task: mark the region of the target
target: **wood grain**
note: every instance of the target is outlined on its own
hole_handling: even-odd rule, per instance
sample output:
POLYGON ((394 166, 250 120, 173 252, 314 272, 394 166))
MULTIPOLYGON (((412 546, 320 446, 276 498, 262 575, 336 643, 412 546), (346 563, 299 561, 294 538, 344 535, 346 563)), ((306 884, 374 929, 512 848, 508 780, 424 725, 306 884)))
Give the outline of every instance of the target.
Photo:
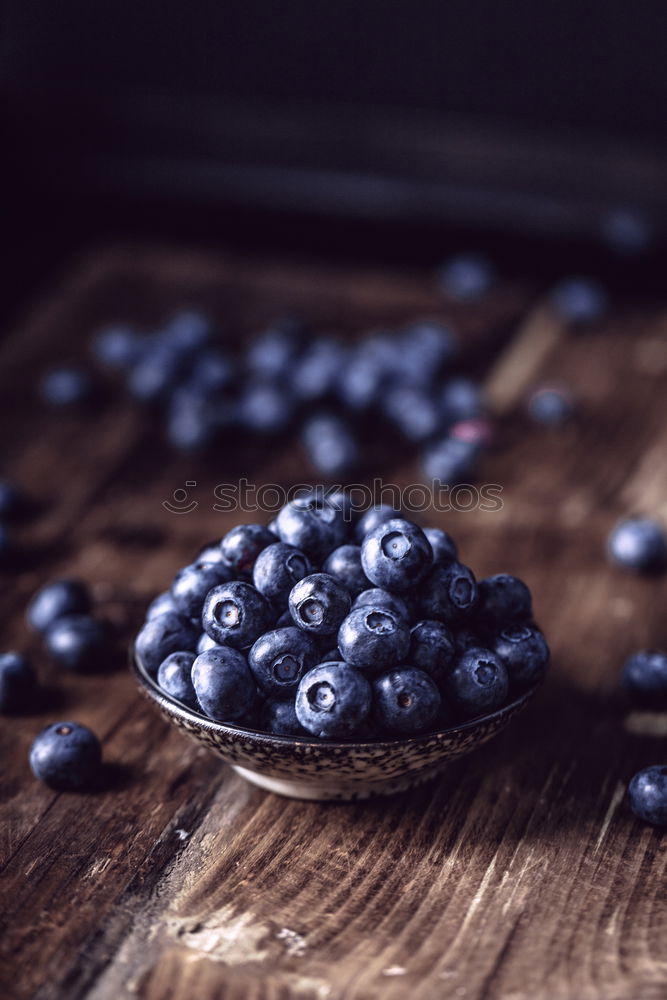
MULTIPOLYGON (((567 1000, 657 1000, 667 995, 667 917, 665 836, 634 821, 624 800, 625 783, 637 767, 667 759, 666 726, 629 712, 618 690, 618 669, 626 653, 642 645, 667 645, 666 580, 640 580, 609 569, 602 551, 613 520, 630 509, 664 509, 667 353, 664 307, 620 303, 605 327, 577 335, 561 328, 531 287, 503 286, 483 308, 455 309, 441 300, 429 276, 156 249, 114 248, 76 263, 0 346, 3 396, 15 416, 2 424, 3 469, 44 503, 37 519, 20 530, 28 554, 0 591, 4 644, 32 652, 53 700, 34 716, 2 720, 0 992, 10 998, 293 1000, 429 1000, 442 997, 567 1000), (296 309, 321 327, 352 335, 366 328, 435 314, 463 328, 469 366, 483 372, 502 412, 499 446, 484 461, 483 480, 502 485, 502 511, 434 514, 428 520, 452 530, 478 576, 507 569, 527 578, 554 653, 554 668, 534 707, 491 745, 450 767, 440 781, 390 799, 346 805, 291 802, 250 787, 163 722, 135 692, 120 648, 116 669, 107 675, 75 678, 58 675, 22 624, 26 600, 42 581, 60 574, 82 575, 93 584, 101 612, 112 617, 126 643, 147 601, 204 540, 221 535, 233 520, 212 510, 212 486, 237 474, 224 453, 205 466, 171 456, 129 404, 109 401, 89 420, 53 416, 34 404, 35 370, 57 357, 83 355, 87 333, 98 323, 129 314, 148 324, 188 300, 205 302, 235 338, 284 309, 296 309), (29 743, 40 726, 58 716, 78 718, 101 734, 108 767, 103 791, 83 796, 56 795, 32 779, 26 763, 29 743), (581 415, 576 425, 555 434, 527 425, 519 406, 529 386, 543 378, 567 380, 580 399, 581 415), (198 510, 192 515, 170 515, 161 505, 187 479, 197 479, 198 510)), ((259 481, 287 482, 304 474, 299 453, 287 445, 277 453, 245 455, 259 481)), ((417 468, 407 455, 391 475, 399 484, 415 481, 417 468)))

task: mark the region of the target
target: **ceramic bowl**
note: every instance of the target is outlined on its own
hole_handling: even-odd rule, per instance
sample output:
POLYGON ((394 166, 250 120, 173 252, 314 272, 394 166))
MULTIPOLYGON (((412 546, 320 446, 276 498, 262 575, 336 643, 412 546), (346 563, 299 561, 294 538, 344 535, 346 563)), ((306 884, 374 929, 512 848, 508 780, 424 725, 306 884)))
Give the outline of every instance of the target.
POLYGON ((468 753, 485 743, 506 726, 530 702, 538 687, 539 683, 496 711, 467 722, 415 737, 363 742, 329 742, 306 737, 286 737, 269 734, 211 720, 165 694, 145 669, 134 651, 130 661, 141 692, 155 703, 165 717, 195 740, 213 750, 240 775, 257 786, 288 797, 313 800, 352 800, 398 792, 435 777, 449 761, 468 753))

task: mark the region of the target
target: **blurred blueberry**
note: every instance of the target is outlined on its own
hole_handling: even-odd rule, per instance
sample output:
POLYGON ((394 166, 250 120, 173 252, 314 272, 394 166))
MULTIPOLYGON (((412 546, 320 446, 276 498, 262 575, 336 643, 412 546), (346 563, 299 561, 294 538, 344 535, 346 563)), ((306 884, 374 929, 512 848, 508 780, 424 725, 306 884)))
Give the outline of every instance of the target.
POLYGON ((486 407, 483 391, 480 385, 472 379, 464 376, 457 376, 446 381, 441 390, 439 399, 443 424, 448 425, 461 421, 470 420, 484 415, 486 407))
POLYGON ((237 366, 233 359, 222 350, 215 348, 209 348, 199 354, 193 361, 188 381, 188 385, 198 390, 207 396, 228 388, 233 384, 237 376, 237 366))
POLYGON ((301 434, 303 444, 311 463, 317 471, 328 478, 346 477, 358 466, 360 459, 359 448, 354 435, 346 421, 336 415, 319 414, 307 418, 304 422, 301 434))
POLYGON ((401 368, 401 351, 397 339, 388 333, 374 333, 358 343, 350 353, 347 362, 341 371, 338 386, 339 396, 344 405, 354 411, 366 410, 380 403, 382 393, 388 383, 399 375, 401 368))
POLYGON ((438 272, 438 280, 444 292, 451 298, 464 302, 475 302, 485 297, 492 289, 496 282, 496 275, 495 270, 489 260, 479 254, 473 253, 466 253, 453 256, 441 266, 438 272))
POLYGON ((543 386, 534 391, 528 399, 527 408, 529 416, 537 423, 549 426, 557 426, 564 423, 571 418, 574 411, 574 405, 572 395, 565 387, 555 386, 543 386))
POLYGON ((473 475, 480 450, 479 446, 465 441, 448 437, 432 444, 424 452, 422 456, 422 466, 427 479, 436 481, 442 485, 452 486, 465 481, 473 475))
POLYGON ((440 323, 433 321, 421 321, 410 326, 403 331, 400 342, 402 347, 400 376, 403 382, 416 385, 427 386, 433 383, 458 355, 460 347, 458 339, 451 329, 440 323))
POLYGON ((129 325, 117 324, 98 330, 93 337, 92 347, 94 356, 99 363, 106 367, 119 370, 125 370, 135 363, 145 348, 145 339, 138 335, 129 325))
POLYGON ((574 277, 564 280, 554 288, 551 294, 552 303, 559 316, 566 322, 578 325, 586 325, 601 321, 608 311, 609 303, 607 292, 593 279, 574 277))
POLYGON ((0 653, 0 712, 7 713, 22 711, 34 707, 34 702, 37 683, 37 678, 33 666, 23 655, 13 652, 0 653))
POLYGON ((638 652, 629 657, 623 668, 622 677, 622 682, 625 689, 635 702, 644 707, 655 710, 660 710, 667 707, 667 654, 654 650, 638 652))
POLYGON ((211 405, 203 394, 189 386, 177 387, 170 395, 166 419, 167 436, 171 445, 180 451, 195 452, 204 450, 210 446, 216 438, 218 430, 211 405))
POLYGON ((56 621, 64 616, 87 614, 91 608, 92 604, 90 595, 87 585, 81 581, 74 579, 62 579, 47 584, 38 590, 29 603, 26 614, 29 627, 38 632, 44 632, 56 621))
POLYGON ((295 360, 303 347, 307 334, 306 328, 302 322, 292 317, 287 317, 278 320, 254 337, 246 352, 245 361, 248 371, 259 378, 268 380, 285 377, 291 377, 295 360))
POLYGON ((341 343, 330 337, 320 337, 311 343, 300 357, 294 362, 290 375, 292 388, 296 397, 305 403, 328 398, 334 391, 347 357, 347 350, 341 343))
POLYGON ((603 220, 600 229, 600 235, 603 242, 607 247, 619 255, 632 256, 638 256, 650 250, 655 239, 655 230, 653 224, 641 211, 630 208, 618 208, 609 212, 603 220))
POLYGON ((647 572, 664 569, 667 564, 667 538, 660 524, 652 519, 636 517, 624 520, 618 523, 609 536, 607 544, 608 553, 615 563, 626 568, 647 572))
POLYGON ((185 310, 173 316, 158 332, 157 336, 161 345, 165 345, 179 354, 194 354, 202 350, 210 341, 213 331, 213 325, 211 319, 201 311, 195 310, 185 310))
POLYGON ((176 609, 170 590, 157 595, 151 602, 146 610, 145 621, 148 621, 162 614, 169 612, 174 612, 176 609))
POLYGON ((398 385, 387 389, 382 398, 382 410, 387 419, 398 429, 405 439, 413 443, 420 443, 433 437, 443 425, 440 408, 434 398, 427 392, 412 386, 398 385))
POLYGON ((243 386, 238 403, 238 419, 243 428, 251 433, 261 435, 277 435, 286 430, 292 419, 294 412, 294 402, 287 385, 264 380, 251 380, 243 386))
POLYGON ((98 670, 109 661, 109 630, 105 623, 93 619, 85 615, 70 615, 56 620, 46 632, 45 643, 47 650, 60 666, 75 672, 84 672, 98 670))
POLYGON ((76 406, 90 401, 94 394, 94 384, 89 374, 82 370, 74 367, 61 367, 46 373, 42 378, 40 389, 42 398, 51 405, 58 407, 76 406))
POLYGON ((159 343, 146 350, 129 370, 127 380, 127 387, 131 396, 140 402, 149 404, 164 399, 177 383, 183 380, 187 373, 184 369, 183 358, 173 346, 167 343, 159 343))

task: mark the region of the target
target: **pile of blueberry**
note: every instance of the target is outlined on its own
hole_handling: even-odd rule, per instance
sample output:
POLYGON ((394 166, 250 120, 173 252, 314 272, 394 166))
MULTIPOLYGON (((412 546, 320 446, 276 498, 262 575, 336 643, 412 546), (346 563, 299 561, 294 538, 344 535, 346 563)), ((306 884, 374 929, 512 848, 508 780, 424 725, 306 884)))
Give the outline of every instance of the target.
MULTIPOLYGON (((257 335, 242 354, 230 354, 221 343, 209 318, 199 311, 177 313, 161 330, 142 334, 124 325, 99 330, 93 341, 93 352, 100 365, 120 373, 131 397, 161 412, 169 442, 180 451, 200 451, 211 447, 225 433, 265 439, 289 433, 298 435, 315 471, 336 480, 364 468, 364 449, 395 431, 406 444, 421 450, 426 477, 450 484, 469 476, 481 451, 492 435, 481 388, 475 380, 454 372, 459 354, 459 340, 449 327, 434 321, 421 321, 399 331, 374 331, 352 345, 332 336, 316 335, 297 319, 281 319, 257 335)), ((84 379, 79 384, 85 399, 84 379)))
POLYGON ((422 733, 492 712, 542 677, 550 655, 543 635, 533 623, 530 591, 520 579, 502 574, 477 582, 471 570, 459 561, 455 543, 444 530, 422 529, 387 506, 373 507, 355 522, 346 494, 314 490, 289 502, 269 527, 245 523, 232 529, 220 542, 209 545, 175 577, 170 590, 153 600, 136 641, 136 655, 166 694, 213 719, 281 735, 309 735, 324 739, 366 739, 422 733))

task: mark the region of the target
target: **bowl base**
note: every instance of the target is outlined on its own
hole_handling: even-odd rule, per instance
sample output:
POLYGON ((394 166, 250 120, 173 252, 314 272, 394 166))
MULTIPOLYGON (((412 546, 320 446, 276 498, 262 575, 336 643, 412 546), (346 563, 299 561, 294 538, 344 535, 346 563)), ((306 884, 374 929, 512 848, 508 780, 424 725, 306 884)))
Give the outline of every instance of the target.
POLYGON ((445 762, 438 766, 419 771, 414 774, 372 782, 339 782, 328 784, 319 781, 293 780, 270 777, 237 765, 232 765, 232 769, 245 780, 263 789, 285 797, 314 801, 348 801, 365 799, 375 796, 385 796, 399 793, 434 778, 447 766, 445 762))

